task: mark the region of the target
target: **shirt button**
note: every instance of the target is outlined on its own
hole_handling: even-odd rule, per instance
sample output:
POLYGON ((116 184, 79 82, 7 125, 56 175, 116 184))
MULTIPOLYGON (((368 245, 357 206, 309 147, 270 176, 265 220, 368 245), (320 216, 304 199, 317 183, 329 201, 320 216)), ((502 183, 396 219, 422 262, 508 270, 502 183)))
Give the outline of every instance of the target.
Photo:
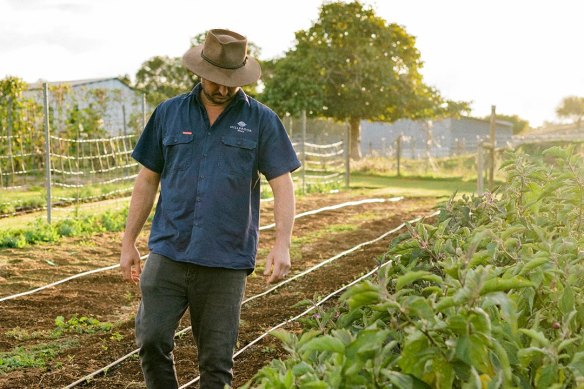
POLYGON ((209 154, 205 153, 204 152, 203 157, 207 157, 207 155, 209 154))
POLYGON ((200 202, 201 200, 200 196, 199 198, 198 196, 196 199, 196 202, 200 202))
POLYGON ((211 132, 207 132, 207 135, 211 135, 211 132))
POLYGON ((201 180, 205 179, 205 176, 200 176, 199 180, 200 179, 201 180))

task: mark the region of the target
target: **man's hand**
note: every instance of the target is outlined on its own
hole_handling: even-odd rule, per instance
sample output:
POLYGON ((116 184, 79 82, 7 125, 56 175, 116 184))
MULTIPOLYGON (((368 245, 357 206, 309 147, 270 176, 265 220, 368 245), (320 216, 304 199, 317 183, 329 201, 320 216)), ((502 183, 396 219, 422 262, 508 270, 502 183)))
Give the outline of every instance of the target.
POLYGON ((276 245, 269 254, 266 259, 266 264, 264 272, 264 276, 266 276, 266 281, 268 284, 276 282, 284 279, 287 275, 291 267, 291 262, 290 258, 289 249, 286 247, 276 245))
POLYGON ((134 244, 130 245, 122 245, 122 250, 120 258, 120 266, 122 275, 125 280, 135 282, 133 283, 138 284, 140 278, 141 270, 140 255, 138 250, 134 244))

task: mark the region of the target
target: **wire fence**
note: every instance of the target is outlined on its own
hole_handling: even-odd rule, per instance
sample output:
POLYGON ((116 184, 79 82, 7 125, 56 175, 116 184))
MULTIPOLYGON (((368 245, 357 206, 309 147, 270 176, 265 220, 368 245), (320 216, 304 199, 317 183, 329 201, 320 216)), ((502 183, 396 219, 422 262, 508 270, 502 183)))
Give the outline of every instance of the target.
MULTIPOLYGON (((25 111, 25 104, 19 104, 18 116, 35 119, 25 125, 21 120, 17 129, 14 122, 0 120, 0 217, 14 216, 45 209, 50 223, 53 209, 72 204, 79 206, 83 203, 90 203, 113 198, 122 198, 126 204, 140 167, 131 155, 139 137, 139 132, 112 137, 109 131, 100 137, 92 137, 80 126, 76 132, 63 131, 61 127, 52 128, 48 122, 61 123, 49 115, 55 110, 47 109, 48 115, 41 114, 36 103, 29 105, 31 112, 25 111)), ((344 140, 326 144, 308 143, 306 134, 316 132, 305 127, 319 124, 318 120, 304 120, 301 135, 293 143, 303 167, 293 174, 293 179, 300 191, 331 191, 342 187, 349 167, 345 160, 347 153, 344 140)), ((269 185, 265 185, 265 197, 271 196, 269 185)), ((291 127, 293 118, 288 118, 291 127)), ((64 118, 68 114, 60 113, 64 118)))

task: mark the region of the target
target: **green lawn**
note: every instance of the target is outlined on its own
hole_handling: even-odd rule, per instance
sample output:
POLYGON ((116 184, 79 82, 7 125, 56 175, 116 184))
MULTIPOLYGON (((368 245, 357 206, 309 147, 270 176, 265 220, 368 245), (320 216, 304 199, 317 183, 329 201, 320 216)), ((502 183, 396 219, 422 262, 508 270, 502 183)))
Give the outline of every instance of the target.
POLYGON ((476 181, 466 181, 459 178, 435 178, 413 177, 400 177, 385 175, 376 175, 357 173, 351 174, 350 185, 352 190, 366 191, 378 195, 388 195, 410 197, 422 197, 426 196, 439 197, 450 197, 455 191, 458 195, 476 193, 476 181))

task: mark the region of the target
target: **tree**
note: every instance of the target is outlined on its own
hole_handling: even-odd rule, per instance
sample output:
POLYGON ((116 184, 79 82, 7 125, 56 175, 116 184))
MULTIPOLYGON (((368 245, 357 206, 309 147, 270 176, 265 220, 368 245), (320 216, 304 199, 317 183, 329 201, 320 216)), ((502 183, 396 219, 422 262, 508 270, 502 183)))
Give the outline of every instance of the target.
POLYGON ((135 87, 144 91, 148 103, 152 106, 156 106, 163 101, 169 98, 188 91, 196 84, 196 77, 185 68, 180 57, 156 56, 144 62, 136 74, 136 80, 135 87))
MULTIPOLYGON (((517 115, 510 115, 496 114, 496 119, 506 121, 512 123, 512 131, 513 135, 515 135, 528 131, 529 127, 529 122, 521 118, 517 115)), ((485 120, 490 120, 490 115, 483 118, 485 120)))
POLYGON ((568 118, 573 120, 577 124, 577 128, 580 129, 582 119, 584 116, 584 97, 570 96, 564 98, 556 110, 557 116, 561 118, 568 118))
POLYGON ((388 121, 393 121, 400 118, 428 118, 468 109, 468 104, 445 101, 436 90, 424 84, 420 72, 422 65, 419 52, 415 47, 415 38, 407 33, 402 26, 388 23, 358 1, 349 3, 339 2, 326 3, 321 6, 318 20, 307 30, 296 32, 296 46, 273 64, 273 72, 264 78, 265 89, 260 98, 280 114, 288 113, 296 114, 305 109, 310 116, 324 116, 351 123, 351 157, 360 159, 360 123, 361 119, 388 121))

